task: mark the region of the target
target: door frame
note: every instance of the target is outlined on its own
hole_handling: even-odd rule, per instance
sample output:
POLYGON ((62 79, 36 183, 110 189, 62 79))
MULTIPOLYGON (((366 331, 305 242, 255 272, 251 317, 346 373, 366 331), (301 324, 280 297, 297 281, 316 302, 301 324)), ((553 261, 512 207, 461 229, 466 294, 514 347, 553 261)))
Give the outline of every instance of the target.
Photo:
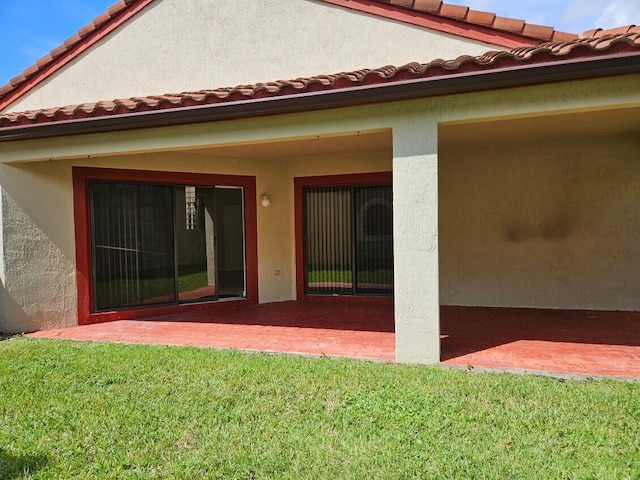
POLYGON ((257 232, 256 180, 254 176, 246 176, 173 172, 84 167, 73 167, 72 171, 76 256, 76 269, 78 324, 83 325, 125 319, 132 319, 153 315, 227 308, 238 303, 258 304, 257 232), (245 214, 244 218, 246 257, 246 298, 182 304, 173 304, 98 312, 93 312, 91 228, 90 222, 89 185, 91 181, 116 181, 139 183, 178 184, 201 186, 224 185, 243 187, 244 194, 245 214))
POLYGON ((348 299, 348 300, 365 298, 370 300, 389 302, 393 297, 385 296, 376 296, 356 295, 332 296, 307 294, 305 288, 304 216, 304 187, 357 186, 361 185, 392 184, 392 171, 381 172, 335 175, 300 177, 294 177, 295 243, 296 279, 296 297, 300 300, 310 300, 322 298, 348 299))

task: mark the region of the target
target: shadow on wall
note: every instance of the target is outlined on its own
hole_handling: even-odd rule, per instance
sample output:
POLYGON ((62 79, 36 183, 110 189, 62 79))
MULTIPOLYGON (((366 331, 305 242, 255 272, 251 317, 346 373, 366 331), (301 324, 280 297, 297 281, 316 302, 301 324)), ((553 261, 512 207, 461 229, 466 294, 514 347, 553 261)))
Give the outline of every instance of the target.
POLYGON ((38 470, 48 464, 48 458, 43 455, 27 455, 21 456, 11 455, 0 447, 0 478, 8 480, 30 477, 35 474, 38 470))
POLYGON ((12 297, 5 287, 4 283, 0 283, 0 340, 6 340, 10 335, 21 333, 27 333, 38 330, 37 326, 33 325, 25 311, 12 297))
POLYGON ((4 266, 4 277, 0 292, 1 300, 0 331, 15 333, 75 325, 76 321, 76 306, 75 271, 73 243, 73 217, 70 168, 56 168, 50 165, 31 164, 18 166, 0 165, 0 173, 2 220, 2 251, 4 266))

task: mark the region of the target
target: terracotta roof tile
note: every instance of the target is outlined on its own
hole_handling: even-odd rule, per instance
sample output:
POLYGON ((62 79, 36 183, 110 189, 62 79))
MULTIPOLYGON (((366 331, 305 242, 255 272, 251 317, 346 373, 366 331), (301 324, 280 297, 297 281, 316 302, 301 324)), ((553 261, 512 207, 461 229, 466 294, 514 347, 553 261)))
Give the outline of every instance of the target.
POLYGON ((496 16, 494 13, 481 11, 472 10, 468 13, 467 20, 468 22, 476 25, 480 25, 484 26, 491 27, 494 23, 496 16))
POLYGON ((431 13, 437 13, 440 9, 442 4, 442 0, 415 0, 413 7, 413 9, 424 12, 431 13))
POLYGON ((493 23, 493 28, 507 31, 515 33, 522 33, 524 29, 526 24, 524 20, 515 19, 506 17, 496 16, 496 17, 493 23))
MULTIPOLYGON (((449 4, 436 0, 372 0, 379 3, 391 4, 408 9, 430 14, 492 29, 522 36, 531 39, 532 43, 547 42, 553 38, 553 27, 544 27, 544 31, 537 28, 527 28, 528 24, 523 20, 498 16, 494 13, 475 10, 465 6, 449 4)), ((572 39, 577 37, 577 35, 564 32, 558 32, 566 35, 570 35, 572 39)), ((536 25, 533 27, 540 27, 536 25)))
POLYGON ((594 29, 583 32, 580 36, 580 38, 586 38, 603 36, 616 34, 633 33, 640 33, 640 26, 632 25, 626 25, 604 30, 599 28, 594 29))
POLYGON ((414 0, 378 0, 382 3, 388 3, 394 5, 403 7, 407 7, 409 8, 413 6, 414 0))
POLYGON ((523 35, 528 36, 534 38, 546 39, 548 41, 552 41, 553 37, 555 31, 553 27, 539 25, 533 24, 524 24, 522 31, 523 35))
POLYGON ((59 57, 63 54, 68 51, 68 47, 63 44, 55 48, 50 52, 49 56, 53 59, 55 59, 59 57))
POLYGON ((463 56, 448 61, 437 59, 425 64, 412 63, 399 67, 391 66, 303 78, 208 90, 122 99, 31 111, 0 114, 0 128, 12 127, 49 122, 61 122, 66 120, 141 112, 151 110, 178 109, 194 106, 299 94, 317 91, 328 91, 408 80, 503 68, 515 68, 522 65, 544 62, 562 62, 581 57, 595 57, 609 53, 628 51, 640 56, 640 32, 604 35, 564 42, 550 42, 542 45, 516 48, 509 51, 491 51, 477 57, 463 56))
POLYGON ((442 5, 437 15, 441 16, 446 17, 461 21, 465 19, 469 11, 469 7, 447 4, 442 4, 442 5))
POLYGON ((554 31, 551 40, 553 42, 567 42, 576 39, 576 35, 571 33, 564 32, 558 31, 554 31))

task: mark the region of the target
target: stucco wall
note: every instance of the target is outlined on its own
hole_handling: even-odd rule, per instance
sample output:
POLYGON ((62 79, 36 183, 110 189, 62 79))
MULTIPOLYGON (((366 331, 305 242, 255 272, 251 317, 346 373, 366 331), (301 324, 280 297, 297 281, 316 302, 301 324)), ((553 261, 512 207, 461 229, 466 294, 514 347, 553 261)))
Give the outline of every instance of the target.
POLYGON ((71 171, 54 164, 27 165, 25 166, 0 166, 0 181, 3 185, 1 198, 3 219, 2 223, 4 272, 2 289, 3 313, 6 331, 13 332, 28 331, 72 324, 77 308, 75 285, 75 252, 73 242, 73 213, 71 197, 71 171))
MULTIPOLYGON (((46 318, 45 312, 56 310, 57 322, 75 323, 75 301, 70 301, 73 314, 60 319, 66 301, 75 297, 74 281, 65 283, 74 256, 70 165, 80 165, 246 174, 258 176, 258 195, 266 191, 272 198, 273 209, 258 208, 261 300, 293 298, 293 270, 293 205, 278 193, 292 190, 292 176, 365 171, 388 170, 393 156, 395 285, 396 355, 400 361, 431 363, 439 361, 439 303, 459 303, 466 274, 477 272, 492 273, 484 264, 468 272, 455 265, 456 258, 478 261, 465 250, 479 243, 468 239, 455 251, 456 226, 438 225, 439 200, 457 216, 456 193, 473 203, 466 192, 447 192, 448 185, 437 183, 438 166, 444 164, 443 178, 453 178, 451 185, 480 185, 486 173, 472 161, 478 151, 479 164, 507 181, 515 181, 535 201, 524 172, 529 172, 534 184, 551 195, 546 181, 535 170, 542 167, 555 173, 562 162, 582 156, 593 160, 562 170, 566 184, 573 185, 568 171, 588 173, 571 202, 578 202, 590 188, 601 188, 596 173, 631 196, 628 182, 637 182, 633 169, 627 162, 610 168, 588 166, 602 158, 637 159, 638 122, 624 111, 637 111, 640 102, 639 75, 632 75, 421 99, 305 113, 171 127, 0 143, 0 184, 13 203, 0 204, 3 209, 12 208, 16 212, 2 217, 5 253, 16 249, 34 230, 44 250, 51 247, 60 267, 51 273, 64 288, 66 299, 54 298, 38 286, 36 275, 47 263, 29 256, 26 260, 14 258, 18 266, 3 278, 5 290, 19 311, 30 304, 29 318, 46 318), (156 153, 216 146, 255 145, 265 142, 345 136, 366 132, 393 131, 393 148, 374 160, 319 155, 313 159, 276 160, 268 159, 217 159, 208 155, 156 153), (463 137, 469 124, 500 120, 505 127, 497 132, 489 127, 490 138, 510 139, 513 119, 548 118, 559 113, 570 116, 552 130, 553 135, 571 127, 573 132, 629 131, 635 134, 601 142, 569 135, 555 143, 537 138, 538 132, 523 130, 537 141, 498 146, 486 143, 484 135, 470 147, 458 147, 463 166, 447 165, 455 155, 438 147, 439 125, 459 125, 463 137), (38 228, 12 231, 13 218, 28 218, 38 228), (455 277, 438 281, 445 270, 455 272, 455 277), (616 173, 622 164, 629 176, 616 173), (591 121, 581 121, 585 113, 591 113, 591 121), (499 162, 501 168, 491 168, 490 161, 499 162), (274 268, 286 273, 276 279, 274 268), (262 250, 273 243, 268 255, 262 250), (519 170, 508 169, 515 161, 519 170), (594 116, 610 121, 592 121, 594 116), (284 242, 282 232, 290 232, 284 242), (517 160, 529 157, 530 163, 517 160), (26 268, 20 276, 20 265, 26 268)), ((544 250, 547 259, 553 250, 543 246, 540 223, 515 226, 536 235, 512 246, 494 226, 494 236, 487 240, 498 248, 521 248, 516 259, 526 258, 525 244, 533 251, 544 250)), ((618 198, 611 215, 635 219, 638 203, 618 198)), ((590 247, 593 255, 607 256, 614 270, 624 264, 637 265, 637 257, 629 256, 620 263, 611 250, 590 247)), ((508 285, 500 278, 500 286, 482 290, 474 277, 472 287, 481 289, 472 303, 482 303, 508 285)), ((635 235, 621 235, 622 223, 609 230, 627 240, 635 235)), ((468 218, 474 224, 493 221, 487 214, 481 218, 468 218)), ((554 301, 563 296, 549 288, 546 292, 554 301)), ((624 294, 632 299, 638 292, 627 286, 624 294)), ((619 237, 610 237, 606 247, 620 243, 619 237)), ((595 280, 583 296, 588 304, 595 280)), ((634 302, 621 296, 620 308, 634 302)), ((638 225, 631 220, 627 224, 633 233, 638 225)), ((594 267, 586 273, 600 275, 601 271, 594 267)), ((538 221, 548 217, 537 211, 538 221)), ((506 197, 513 199, 514 187, 506 197)), ((620 193, 611 187, 611 196, 620 193)), ((494 184, 484 179, 485 187, 494 184)))
POLYGON ((401 65, 414 61, 427 62, 437 58, 452 59, 464 54, 477 55, 500 47, 469 40, 311 0, 236 0, 230 1, 198 0, 159 0, 6 109, 7 112, 139 96, 206 89, 379 67, 390 64, 401 65))
POLYGON ((0 164, 0 183, 7 186, 2 190, 3 232, 5 270, 3 280, 3 330, 14 332, 69 326, 77 324, 77 310, 75 272, 75 247, 71 172, 72 166, 79 166, 244 175, 256 176, 258 194, 267 193, 272 201, 269 208, 258 206, 258 251, 259 299, 260 303, 295 299, 295 265, 293 185, 293 175, 322 175, 330 173, 357 173, 371 171, 387 171, 391 169, 390 152, 365 155, 336 155, 278 160, 223 158, 186 152, 174 152, 124 156, 81 161, 36 162, 9 166, 0 164))
POLYGON ((583 309, 640 310, 640 244, 637 237, 640 232, 640 167, 637 154, 640 143, 636 134, 611 136, 504 142, 443 148, 439 152, 440 297, 443 304, 583 309))

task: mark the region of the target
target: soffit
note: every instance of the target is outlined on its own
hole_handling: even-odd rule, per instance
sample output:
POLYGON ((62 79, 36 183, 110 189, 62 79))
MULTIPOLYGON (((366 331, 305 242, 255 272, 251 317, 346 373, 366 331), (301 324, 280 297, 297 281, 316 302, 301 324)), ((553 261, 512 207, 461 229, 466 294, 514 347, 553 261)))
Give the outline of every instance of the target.
POLYGON ((327 135, 270 142, 264 142, 249 144, 228 145, 195 150, 189 150, 190 153, 212 156, 239 158, 266 159, 270 160, 325 156, 337 154, 364 155, 383 152, 388 152, 391 159, 392 152, 392 134, 390 130, 370 132, 346 132, 339 135, 327 135))
POLYGON ((440 125, 439 132, 439 145, 444 148, 468 144, 497 143, 517 142, 531 140, 539 141, 555 139, 605 136, 614 135, 637 134, 640 139, 640 106, 630 107, 552 115, 538 116, 445 124, 440 125))

